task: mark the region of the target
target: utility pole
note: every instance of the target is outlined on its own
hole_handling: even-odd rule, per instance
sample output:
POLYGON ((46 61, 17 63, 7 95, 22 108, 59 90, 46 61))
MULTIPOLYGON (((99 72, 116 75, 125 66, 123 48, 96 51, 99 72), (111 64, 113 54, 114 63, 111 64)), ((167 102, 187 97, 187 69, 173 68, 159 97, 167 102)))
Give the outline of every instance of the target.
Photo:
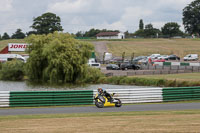
POLYGON ((122 62, 124 62, 125 54, 125 52, 123 52, 122 57, 122 62))

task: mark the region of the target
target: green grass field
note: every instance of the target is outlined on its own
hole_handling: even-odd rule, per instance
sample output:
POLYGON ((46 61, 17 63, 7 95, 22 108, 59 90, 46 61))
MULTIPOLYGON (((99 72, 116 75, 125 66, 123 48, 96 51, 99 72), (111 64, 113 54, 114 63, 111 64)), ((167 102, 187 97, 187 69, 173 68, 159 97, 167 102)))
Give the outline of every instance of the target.
POLYGON ((181 57, 183 57, 188 54, 195 53, 200 55, 200 39, 128 39, 130 40, 118 41, 107 41, 107 45, 109 52, 113 54, 115 56, 121 56, 124 51, 127 54, 125 55, 130 57, 133 52, 136 56, 144 55, 145 56, 157 53, 164 55, 176 54, 177 55, 181 57))

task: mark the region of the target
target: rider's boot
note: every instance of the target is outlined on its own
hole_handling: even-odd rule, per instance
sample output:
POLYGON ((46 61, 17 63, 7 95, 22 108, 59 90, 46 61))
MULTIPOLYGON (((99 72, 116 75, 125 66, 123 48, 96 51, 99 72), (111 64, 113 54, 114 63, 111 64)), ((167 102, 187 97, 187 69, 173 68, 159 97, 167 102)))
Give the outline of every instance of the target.
POLYGON ((112 99, 113 104, 114 102, 118 102, 118 100, 114 99, 112 99))

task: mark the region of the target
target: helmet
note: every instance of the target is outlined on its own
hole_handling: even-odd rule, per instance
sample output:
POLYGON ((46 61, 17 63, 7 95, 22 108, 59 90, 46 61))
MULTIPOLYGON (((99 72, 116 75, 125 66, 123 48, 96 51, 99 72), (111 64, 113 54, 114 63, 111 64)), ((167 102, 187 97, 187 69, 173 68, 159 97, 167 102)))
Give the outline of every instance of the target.
POLYGON ((103 92, 103 89, 102 88, 98 88, 98 92, 101 93, 103 92))

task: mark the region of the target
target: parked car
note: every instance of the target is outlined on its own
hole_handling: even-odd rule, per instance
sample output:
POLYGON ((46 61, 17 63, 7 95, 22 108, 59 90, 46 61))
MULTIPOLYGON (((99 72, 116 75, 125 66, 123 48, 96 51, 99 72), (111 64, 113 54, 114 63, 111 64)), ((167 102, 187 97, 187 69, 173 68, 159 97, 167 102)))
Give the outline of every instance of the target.
POLYGON ((123 63, 120 65, 120 69, 125 70, 129 69, 138 70, 140 69, 140 66, 135 64, 129 63, 123 63))
POLYGON ((138 61, 143 59, 147 57, 145 56, 139 56, 135 57, 132 61, 134 63, 138 63, 138 61))
POLYGON ((108 62, 113 63, 121 63, 123 59, 120 57, 115 57, 113 58, 108 62))
POLYGON ((101 64, 99 63, 88 63, 89 66, 95 68, 101 69, 101 64))
POLYGON ((108 64, 106 67, 107 70, 120 70, 120 67, 118 65, 114 64, 108 64))
POLYGON ((18 54, 0 54, 0 58, 1 62, 10 61, 14 59, 16 59, 21 61, 26 62, 26 59, 20 55, 18 54))
POLYGON ((148 58, 146 57, 142 59, 137 62, 137 64, 143 65, 147 65, 148 63, 148 58))
POLYGON ((164 60, 180 60, 180 57, 179 57, 175 55, 169 55, 169 57, 164 60))
POLYGON ((193 61, 198 60, 198 54, 189 54, 187 55, 183 58, 185 62, 186 61, 193 61))
POLYGON ((163 59, 155 59, 157 60, 153 60, 153 62, 165 62, 167 60, 163 59))
POLYGON ((96 62, 97 61, 93 58, 90 58, 88 62, 88 64, 91 68, 92 67, 100 69, 101 68, 101 64, 96 62))
POLYGON ((110 63, 115 64, 119 64, 125 62, 123 63, 126 63, 130 61, 128 59, 124 59, 124 62, 123 60, 121 57, 114 57, 113 59, 109 60, 110 63))
POLYGON ((158 59, 165 59, 165 60, 170 56, 168 55, 162 55, 157 58, 158 59))
POLYGON ((0 63, 3 63, 7 61, 7 59, 0 59, 0 63))
POLYGON ((156 58, 160 57, 160 54, 153 54, 149 56, 148 55, 148 60, 149 58, 154 59, 158 59, 156 58))

